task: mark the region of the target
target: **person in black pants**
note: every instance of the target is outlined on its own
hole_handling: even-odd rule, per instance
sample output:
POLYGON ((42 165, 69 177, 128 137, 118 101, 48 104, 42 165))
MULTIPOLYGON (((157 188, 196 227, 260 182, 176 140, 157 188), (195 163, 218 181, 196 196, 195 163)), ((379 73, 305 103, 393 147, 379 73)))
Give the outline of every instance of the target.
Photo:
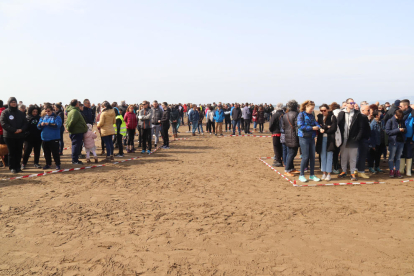
POLYGON ((17 109, 17 101, 15 97, 11 97, 8 101, 8 108, 1 113, 0 122, 3 129, 3 137, 8 149, 8 162, 9 168, 12 173, 17 173, 21 172, 21 168, 20 164, 22 157, 22 152, 24 140, 24 136, 28 125, 25 114, 17 109))
POLYGON ((41 130, 42 146, 44 151, 44 155, 46 162, 46 166, 43 167, 44 170, 52 168, 51 167, 52 162, 51 158, 52 154, 56 165, 56 170, 60 170, 60 164, 61 166, 59 151, 60 130, 62 125, 61 117, 56 115, 52 106, 48 104, 45 108, 45 115, 39 121, 37 127, 41 130))
POLYGON ((59 154, 62 155, 63 155, 64 144, 64 140, 63 135, 65 130, 64 123, 64 113, 61 105, 60 104, 56 104, 55 107, 55 111, 56 115, 60 117, 62 121, 62 125, 60 131, 59 151, 59 154))
POLYGON ((161 123, 162 125, 161 132, 163 140, 163 144, 162 148, 167 149, 169 149, 169 136, 168 131, 170 127, 170 113, 171 111, 166 102, 163 102, 162 105, 163 111, 164 109, 163 114, 161 118, 161 123))
POLYGON ((150 154, 151 152, 151 145, 152 135, 151 137, 152 126, 151 122, 152 116, 152 111, 150 107, 149 106, 149 102, 147 101, 143 101, 143 107, 139 112, 138 116, 140 127, 141 125, 142 139, 142 154, 146 153, 150 154), (148 152, 147 149, 147 142, 148 144, 148 152))
POLYGON ((26 116, 28 123, 28 127, 26 133, 25 132, 24 151, 23 160, 21 169, 25 169, 25 168, 33 149, 34 153, 34 167, 41 168, 39 164, 41 145, 42 145, 41 132, 38 128, 37 125, 40 119, 39 113, 40 109, 37 105, 29 107, 28 111, 28 115, 26 116))

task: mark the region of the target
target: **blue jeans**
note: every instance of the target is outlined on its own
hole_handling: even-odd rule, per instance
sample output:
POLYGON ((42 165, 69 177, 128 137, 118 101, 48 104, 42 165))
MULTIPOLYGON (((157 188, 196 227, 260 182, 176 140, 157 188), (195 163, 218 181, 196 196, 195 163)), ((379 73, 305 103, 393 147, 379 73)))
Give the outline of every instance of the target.
POLYGON ((297 154, 298 150, 298 148, 296 147, 290 148, 292 147, 287 147, 287 154, 285 166, 285 170, 286 172, 290 172, 290 171, 294 170, 294 165, 293 161, 297 154))
POLYGON ((234 120, 232 121, 233 127, 233 135, 235 135, 236 127, 237 125, 238 129, 240 135, 241 132, 240 127, 240 119, 238 120, 234 120))
POLYGON ((310 163, 309 170, 310 168, 310 176, 314 175, 315 157, 315 143, 313 138, 309 138, 299 137, 299 143, 301 148, 302 154, 301 166, 300 171, 300 176, 304 176, 304 171, 307 166, 308 162, 310 163))
POLYGON ((200 134, 200 130, 201 128, 201 133, 205 133, 203 131, 203 127, 202 123, 200 124, 198 124, 198 131, 200 134))
POLYGON ((394 166, 396 171, 400 169, 400 161, 401 157, 404 147, 404 143, 402 142, 396 142, 396 145, 389 144, 389 156, 388 160, 389 168, 390 170, 394 170, 394 166), (394 156, 395 158, 395 165, 394 162, 394 156))
MULTIPOLYGON (((72 142, 72 162, 79 162, 79 154, 83 144, 83 140, 84 134, 82 133, 78 133, 80 134, 72 134, 71 133, 70 138, 72 142)), ((112 144, 112 139, 111 142, 112 144)))
POLYGON ((286 164, 288 151, 288 148, 285 143, 282 143, 283 159, 283 164, 286 164))
POLYGON ((254 126, 254 129, 256 129, 257 125, 257 121, 255 121, 253 122, 254 126))
POLYGON ((327 143, 328 137, 323 137, 322 144, 321 155, 320 153, 321 161, 321 171, 324 172, 331 173, 332 171, 333 153, 334 152, 327 152, 327 143))
POLYGON ((107 152, 107 156, 109 156, 113 155, 114 151, 114 146, 112 140, 112 135, 107 135, 109 136, 103 136, 102 139, 104 141, 107 152))
POLYGON ((192 126, 192 133, 194 133, 194 135, 198 127, 198 121, 194 121, 196 122, 191 122, 192 126))

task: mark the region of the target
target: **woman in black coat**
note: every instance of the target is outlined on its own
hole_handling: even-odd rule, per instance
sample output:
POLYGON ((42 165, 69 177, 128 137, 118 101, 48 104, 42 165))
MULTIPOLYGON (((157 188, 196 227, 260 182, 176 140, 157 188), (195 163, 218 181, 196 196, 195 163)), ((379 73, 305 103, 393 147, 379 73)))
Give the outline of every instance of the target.
POLYGON ((329 107, 326 103, 320 106, 320 111, 321 113, 317 115, 317 120, 321 128, 317 138, 316 151, 319 154, 321 163, 321 170, 323 174, 321 180, 331 181, 331 177, 333 158, 333 154, 336 148, 335 141, 335 133, 337 129, 337 119, 330 110, 329 112, 329 107))
POLYGON ((297 129, 298 103, 294 100, 293 100, 289 102, 288 101, 287 106, 288 111, 283 117, 283 123, 285 138, 285 143, 288 148, 288 152, 286 160, 285 169, 285 176, 294 176, 293 173, 300 173, 296 170, 295 170, 293 161, 298 151, 299 143, 299 139, 297 133, 297 129))
POLYGON ((169 136, 168 132, 170 127, 170 113, 171 111, 166 102, 164 102, 162 103, 163 113, 161 119, 162 129, 161 127, 161 132, 163 140, 163 144, 162 148, 167 149, 169 149, 169 136))
POLYGON ((42 143, 41 134, 41 130, 39 130, 37 126, 40 119, 40 108, 36 105, 29 107, 27 116, 26 116, 28 124, 28 128, 26 130, 24 141, 24 153, 22 165, 22 169, 25 169, 29 158, 33 149, 34 155, 34 167, 41 168, 39 164, 41 147, 42 143))

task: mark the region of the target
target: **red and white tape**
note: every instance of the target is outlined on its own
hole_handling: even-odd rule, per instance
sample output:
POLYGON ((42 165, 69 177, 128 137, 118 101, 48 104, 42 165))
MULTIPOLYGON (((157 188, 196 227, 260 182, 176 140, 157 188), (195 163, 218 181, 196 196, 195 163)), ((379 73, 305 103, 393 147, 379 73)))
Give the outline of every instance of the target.
POLYGON ((411 180, 406 180, 400 182, 406 183, 404 182, 414 182, 414 179, 409 179, 411 180))
MULTIPOLYGON (((101 165, 87 166, 79 168, 64 169, 52 171, 44 172, 46 173, 33 174, 29 175, 19 176, 3 179, 1 179, 2 181, 19 179, 35 177, 58 173, 68 172, 81 170, 90 169, 107 166, 105 163, 101 165)), ((131 158, 120 161, 117 161, 110 164, 117 164, 138 159, 143 157, 141 156, 131 158)), ((157 151, 162 148, 157 148, 148 155, 151 155, 157 151)))
POLYGON ((270 138, 273 136, 263 135, 226 135, 224 136, 233 137, 250 137, 265 138, 270 138))
MULTIPOLYGON (((341 183, 315 184, 295 184, 297 183, 296 180, 292 181, 287 178, 281 173, 261 158, 258 159, 267 165, 267 166, 276 172, 285 179, 289 181, 295 187, 309 187, 328 186, 340 186, 355 185, 374 184, 383 184, 386 182, 357 182, 341 183)), ((265 157, 263 158, 269 159, 272 157, 265 157)))

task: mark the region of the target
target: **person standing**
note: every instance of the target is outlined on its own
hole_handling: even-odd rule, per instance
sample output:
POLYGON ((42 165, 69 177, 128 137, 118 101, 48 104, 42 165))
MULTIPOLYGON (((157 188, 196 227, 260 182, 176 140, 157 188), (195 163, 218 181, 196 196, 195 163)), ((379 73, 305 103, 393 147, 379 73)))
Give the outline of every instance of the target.
POLYGON ((46 163, 42 170, 50 169, 52 162, 52 154, 56 165, 56 171, 61 169, 60 164, 61 166, 59 151, 60 130, 62 123, 61 118, 54 113, 52 105, 47 105, 45 109, 46 115, 41 118, 37 126, 40 131, 41 129, 42 146, 46 163))
POLYGON ((325 133, 323 129, 321 129, 313 114, 315 105, 313 101, 307 100, 301 104, 300 112, 297 119, 299 142, 302 153, 301 167, 300 172, 299 181, 304 182, 309 181, 306 179, 304 173, 305 169, 309 161, 310 169, 310 175, 309 180, 320 181, 319 177, 316 177, 314 173, 315 161, 315 143, 316 131, 320 130, 321 133, 325 133))
POLYGON ((161 120, 164 111, 161 106, 160 107, 157 101, 155 101, 153 102, 152 113, 152 129, 153 133, 151 134, 155 135, 155 140, 154 145, 156 149, 159 139, 159 134, 161 130, 161 120))
POLYGON ((357 170, 357 164, 358 146, 363 134, 361 115, 354 107, 356 104, 352 98, 346 99, 346 108, 338 113, 338 126, 340 130, 341 134, 342 141, 341 150, 341 163, 342 171, 339 175, 340 179, 346 177, 348 161, 349 161, 351 172, 351 180, 356 182, 357 178, 355 173, 357 170))
POLYGON ((414 112, 410 105, 410 101, 407 99, 403 99, 400 103, 399 107, 402 112, 403 110, 403 119, 407 130, 406 133, 406 140, 404 144, 404 147, 400 162, 400 172, 403 176, 407 172, 410 176, 411 172, 412 163, 413 141, 413 133, 414 135, 413 126, 413 120, 412 113, 414 116, 414 112))
POLYGON ((214 119, 216 122, 216 129, 217 131, 215 135, 217 136, 219 133, 221 137, 222 135, 223 137, 223 132, 222 127, 224 119, 224 113, 221 105, 218 105, 217 110, 216 110, 214 115, 214 119))
POLYGON ((320 107, 320 113, 317 117, 318 124, 321 126, 321 130, 318 135, 316 147, 316 152, 320 155, 321 159, 321 170, 323 174, 321 180, 331 181, 331 176, 333 160, 333 155, 336 148, 335 143, 335 135, 337 128, 337 120, 335 115, 329 110, 329 106, 326 104, 322 104, 320 107))
POLYGON ((97 126, 100 132, 101 137, 105 145, 106 151, 106 159, 102 161, 106 162, 114 160, 114 146, 112 140, 112 136, 115 135, 115 130, 113 125, 116 124, 116 117, 114 109, 108 101, 104 101, 101 106, 101 112, 97 126))
POLYGON ((283 120, 283 126, 285 139, 285 143, 287 147, 287 154, 285 166, 285 176, 293 176, 299 172, 294 168, 294 163, 293 161, 297 154, 299 145, 299 140, 297 132, 298 103, 294 100, 292 100, 287 103, 287 111, 285 115, 284 113, 283 120))
POLYGON ((403 177, 400 172, 400 161, 406 139, 406 132, 405 123, 403 119, 403 110, 396 110, 395 114, 392 118, 387 121, 386 128, 386 132, 389 137, 389 156, 388 161, 390 173, 389 172, 389 177, 393 178, 394 177, 402 178, 403 177))
POLYGON ((199 111, 198 113, 197 106, 195 105, 193 105, 193 109, 191 110, 189 110, 188 116, 188 120, 189 124, 188 125, 192 124, 192 136, 196 136, 196 134, 195 133, 198 127, 199 115, 199 111))
MULTIPOLYGON (((3 136, 3 129, 0 123, 0 144, 2 145, 6 144, 5 143, 3 136)), ((1 113, 6 109, 3 105, 3 101, 1 99, 0 101, 0 116, 1 118, 1 113)), ((4 160, 6 163, 7 158, 4 158, 4 156, 0 156, 0 162, 0 167, 6 166, 8 165, 4 164, 3 163, 1 160, 4 160)))
POLYGON ((62 121, 62 124, 60 129, 60 133, 59 150, 59 155, 63 155, 64 141, 63 135, 65 130, 64 121, 64 114, 62 106, 59 104, 55 104, 55 110, 54 108, 56 115, 60 117, 62 121))
POLYGON ((378 109, 378 111, 373 111, 373 119, 370 124, 371 134, 369 141, 370 152, 371 158, 368 160, 369 164, 369 171, 372 173, 380 173, 384 172, 380 168, 380 163, 381 155, 385 146, 384 137, 384 133, 380 119, 381 113, 378 109))
POLYGON ((206 115, 207 123, 206 127, 206 131, 210 133, 210 136, 213 133, 215 133, 215 127, 214 114, 213 107, 211 106, 209 106, 206 115), (213 132, 212 130, 213 128, 213 132))
POLYGON ((127 129, 126 124, 123 118, 122 111, 117 110, 119 109, 114 108, 115 116, 115 123, 113 126, 115 131, 116 139, 117 144, 119 152, 115 157, 124 157, 123 146, 123 137, 125 137, 127 132, 127 129))
POLYGON ((170 127, 170 115, 171 111, 169 107, 168 106, 167 102, 163 102, 162 105, 163 110, 163 114, 161 118, 161 124, 162 128, 161 132, 163 140, 163 144, 162 148, 165 149, 170 149, 169 144, 169 136, 168 132, 170 127))
POLYGON ((151 152, 151 141, 152 135, 151 137, 152 126, 151 121, 152 123, 152 110, 149 106, 149 102, 147 101, 143 101, 143 106, 139 113, 138 117, 140 126, 141 126, 142 138, 142 154, 146 153, 146 151, 149 155, 151 152), (148 151, 147 148, 147 142, 148 144, 148 151))
POLYGON ((230 105, 227 105, 227 108, 223 109, 225 117, 225 129, 226 133, 228 131, 230 132, 232 128, 231 115, 231 109, 230 105))
POLYGON ((362 105, 360 109, 361 114, 360 116, 362 132, 363 133, 358 143, 358 160, 357 162, 358 176, 362 178, 367 179, 369 178, 369 176, 365 174, 365 166, 368 153, 369 149, 369 140, 371 135, 371 131, 370 124, 368 117, 370 114, 370 107, 367 105, 362 105))
POLYGON ((22 152, 25 132, 28 126, 26 115, 17 108, 17 101, 15 97, 10 97, 8 101, 8 108, 4 110, 1 114, 0 121, 1 126, 3 129, 3 138, 7 146, 8 150, 8 162, 9 168, 12 173, 17 173, 21 172, 21 167, 20 163, 22 158, 22 152))
POLYGON ((257 132, 257 115, 258 109, 257 105, 255 105, 252 112, 252 116, 253 126, 254 132, 257 132))
POLYGON ((36 105, 28 107, 28 113, 26 117, 28 122, 28 126, 26 130, 24 141, 24 152, 22 164, 21 169, 24 170, 26 166, 32 151, 34 152, 34 168, 42 168, 39 164, 41 147, 42 145, 41 130, 38 129, 38 124, 40 120, 40 108, 36 105))
POLYGON ((250 130, 251 112, 249 107, 247 102, 242 111, 242 117, 244 120, 244 130, 245 134, 253 134, 250 131, 250 130))
POLYGON ((237 125, 238 129, 239 135, 241 135, 241 124, 242 112, 239 104, 236 104, 234 108, 232 109, 231 114, 233 122, 233 135, 235 135, 236 127, 237 125))
POLYGON ((275 157, 274 161, 273 166, 278 167, 282 167, 283 151, 281 141, 281 136, 280 121, 284 114, 283 109, 283 104, 279 102, 276 106, 276 112, 271 116, 269 124, 269 130, 272 134, 273 144, 273 148, 275 157))
POLYGON ((88 129, 85 121, 81 113, 80 114, 79 104, 78 100, 75 99, 71 101, 70 105, 67 109, 68 114, 66 123, 66 127, 70 134, 70 138, 72 142, 72 164, 83 164, 83 162, 79 161, 79 154, 81 150, 83 143, 83 139, 84 133, 86 133, 88 129))
POLYGON ((130 153, 135 152, 134 147, 135 130, 136 130, 138 123, 137 117, 134 112, 134 107, 133 105, 129 105, 127 109, 127 111, 124 116, 124 120, 126 124, 127 130, 128 141, 127 142, 127 153, 130 153))
POLYGON ((263 133, 264 129, 265 118, 263 106, 259 106, 259 108, 257 112, 257 123, 259 126, 259 132, 262 133, 263 133))

